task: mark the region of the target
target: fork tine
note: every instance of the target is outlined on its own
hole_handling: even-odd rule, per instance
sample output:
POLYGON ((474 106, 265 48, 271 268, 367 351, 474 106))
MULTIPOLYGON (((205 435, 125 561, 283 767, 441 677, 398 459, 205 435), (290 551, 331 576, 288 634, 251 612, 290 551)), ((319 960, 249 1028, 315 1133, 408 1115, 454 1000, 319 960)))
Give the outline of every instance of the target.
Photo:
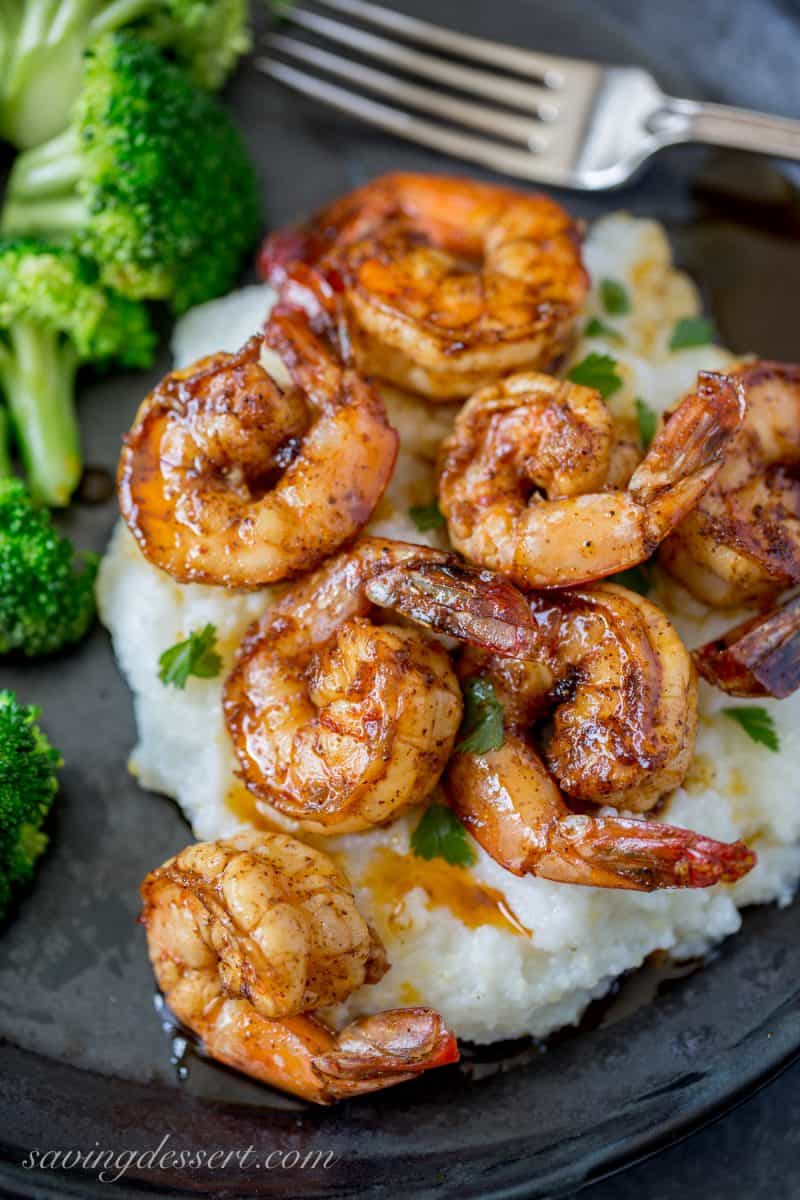
POLYGON ((450 130, 391 106, 371 100, 283 63, 260 58, 255 65, 264 73, 306 95, 322 101, 350 115, 393 134, 462 160, 472 162, 499 173, 534 182, 565 186, 570 183, 570 174, 559 163, 513 147, 503 147, 483 138, 450 130))
POLYGON ((430 88, 404 82, 395 76, 372 68, 287 35, 276 33, 268 37, 266 45, 280 53, 401 103, 409 105, 436 118, 446 118, 466 127, 493 134, 508 141, 513 141, 532 150, 544 149, 544 143, 539 133, 542 127, 535 120, 518 116, 502 110, 461 100, 430 88))
POLYGON ((494 73, 455 64, 404 46, 400 43, 373 34, 302 8, 293 7, 289 14, 291 21, 309 31, 351 49, 356 49, 365 55, 388 63, 396 69, 407 71, 440 84, 448 84, 466 93, 479 96, 533 113, 541 120, 553 120, 558 113, 553 94, 541 86, 500 77, 494 73))
POLYGON ((534 77, 547 88, 556 89, 564 84, 564 72, 575 66, 585 67, 589 64, 567 58, 540 54, 501 43, 478 38, 451 30, 363 0, 316 0, 320 5, 427 46, 534 77))

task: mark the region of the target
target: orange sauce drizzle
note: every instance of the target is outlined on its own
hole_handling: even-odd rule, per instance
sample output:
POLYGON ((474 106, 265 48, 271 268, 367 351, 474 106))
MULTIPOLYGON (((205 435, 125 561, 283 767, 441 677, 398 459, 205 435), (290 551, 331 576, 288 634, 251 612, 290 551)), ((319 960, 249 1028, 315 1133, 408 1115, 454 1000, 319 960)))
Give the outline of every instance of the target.
POLYGON ((427 908, 445 907, 469 929, 489 925, 522 936, 530 936, 530 932, 515 915, 502 892, 475 880, 465 868, 451 865, 442 859, 427 860, 411 855, 404 855, 384 848, 377 852, 361 882, 371 890, 377 906, 387 912, 389 921, 399 913, 406 895, 416 887, 422 888, 428 895, 427 908))
POLYGON ((263 808, 257 797, 247 790, 243 784, 237 783, 230 788, 225 798, 225 803, 230 812, 239 820, 250 825, 255 829, 273 833, 287 832, 271 815, 264 805, 263 808))

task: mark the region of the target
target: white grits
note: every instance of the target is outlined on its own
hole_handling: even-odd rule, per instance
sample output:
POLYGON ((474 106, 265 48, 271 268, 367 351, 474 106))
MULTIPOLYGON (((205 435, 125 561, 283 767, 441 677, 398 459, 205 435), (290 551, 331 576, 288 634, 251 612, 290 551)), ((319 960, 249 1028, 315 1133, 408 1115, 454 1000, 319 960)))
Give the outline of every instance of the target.
MULTIPOLYGON (((587 1002, 657 949, 683 956, 699 954, 740 927, 739 907, 756 902, 788 903, 800 874, 800 694, 783 702, 767 702, 780 736, 780 754, 757 745, 719 710, 732 700, 700 683, 700 725, 695 759, 685 785, 670 798, 662 818, 723 840, 744 837, 760 856, 757 867, 736 886, 642 894, 561 885, 534 878, 517 879, 477 848, 478 862, 469 872, 475 882, 497 890, 529 935, 490 923, 470 927, 425 889, 427 866, 412 856, 406 859, 408 890, 398 898, 363 883, 371 864, 385 863, 387 850, 404 856, 420 811, 411 812, 388 827, 331 841, 356 888, 359 905, 383 935, 392 967, 380 984, 357 991, 339 1015, 371 1012, 411 1002, 435 1006, 460 1037, 485 1042, 530 1033, 540 1036, 578 1020, 587 1002)), ((242 815, 228 804, 244 795, 221 713, 221 680, 190 679, 184 692, 160 684, 156 665, 162 651, 210 621, 217 627, 226 669, 248 624, 270 603, 270 592, 235 594, 209 587, 178 584, 144 560, 126 529, 120 524, 104 559, 99 585, 100 610, 134 699, 139 739, 130 764, 142 785, 177 799, 198 839, 217 838, 242 827, 242 815)), ((630 316, 607 318, 594 291, 586 308, 624 333, 625 345, 594 338, 579 345, 575 360, 592 351, 616 357, 626 385, 611 401, 616 412, 630 415, 637 395, 658 411, 668 407, 693 383, 698 368, 721 368, 731 357, 714 346, 669 353, 667 343, 676 319, 700 311, 693 284, 672 268, 668 241, 658 223, 617 215, 596 222, 587 239, 586 260, 595 283, 605 277, 624 280, 634 303, 630 316)), ((385 535, 433 543, 440 534, 420 535, 408 516, 408 506, 433 499, 432 458, 453 411, 389 395, 390 416, 402 434, 402 449, 395 475, 370 529, 385 535)), ((174 350, 179 365, 220 349, 235 349, 261 325, 272 296, 266 287, 253 287, 193 311, 175 329, 174 350)), ((735 615, 710 613, 674 584, 660 577, 656 595, 691 648, 735 621, 735 615)))

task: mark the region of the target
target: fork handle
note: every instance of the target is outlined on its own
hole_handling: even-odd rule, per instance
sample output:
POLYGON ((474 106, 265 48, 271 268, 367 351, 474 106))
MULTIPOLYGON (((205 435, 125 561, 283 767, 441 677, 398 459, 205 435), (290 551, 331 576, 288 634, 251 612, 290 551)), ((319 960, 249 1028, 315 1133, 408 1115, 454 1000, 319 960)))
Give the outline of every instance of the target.
POLYGON ((662 137, 665 142, 694 142, 763 153, 800 162, 800 121, 736 107, 670 98, 666 98, 665 104, 653 116, 650 123, 651 131, 662 137))

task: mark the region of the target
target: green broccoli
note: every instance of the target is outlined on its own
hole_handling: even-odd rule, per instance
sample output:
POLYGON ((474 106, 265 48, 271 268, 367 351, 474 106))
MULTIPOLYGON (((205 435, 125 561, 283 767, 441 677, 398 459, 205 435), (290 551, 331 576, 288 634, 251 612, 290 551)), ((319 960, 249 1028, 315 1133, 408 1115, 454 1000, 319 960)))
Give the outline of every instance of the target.
POLYGON ((49 654, 81 639, 91 626, 95 613, 94 583, 99 563, 97 554, 76 552, 70 541, 57 532, 46 509, 36 508, 22 481, 14 478, 0 479, 0 655, 19 653, 31 657, 49 654))
POLYGON ((76 248, 99 262, 103 282, 132 299, 167 299, 178 312, 229 290, 260 231, 260 205, 255 175, 240 136, 224 109, 149 44, 124 33, 100 39, 87 54, 83 87, 68 130, 49 143, 19 155, 12 170, 0 228, 5 235, 32 234, 71 240, 76 248))
POLYGON ((177 59, 188 71, 196 84, 210 90, 218 89, 233 69, 239 58, 251 48, 252 40, 248 23, 248 0, 117 0, 107 5, 97 22, 104 33, 120 30, 123 17, 127 26, 131 26, 131 17, 125 14, 137 10, 135 31, 177 59))
POLYGON ((0 388, 9 409, 14 434, 34 498, 50 505, 66 505, 81 475, 80 445, 74 403, 74 378, 81 362, 105 363, 115 361, 134 368, 151 365, 156 341, 145 306, 115 295, 99 283, 97 265, 66 248, 29 239, 0 240, 0 388))
POLYGON ((187 68, 197 85, 216 90, 251 44, 246 0, 0 0, 0 137, 25 150, 49 139, 64 129, 71 108, 81 88, 83 55, 87 47, 104 34, 127 29, 153 42, 187 68))
POLYGON ((31 881, 36 862, 48 843, 42 827, 57 790, 57 770, 62 764, 61 755, 51 745, 37 724, 39 709, 20 705, 12 691, 0 691, 0 921, 6 915, 13 891, 31 881))

